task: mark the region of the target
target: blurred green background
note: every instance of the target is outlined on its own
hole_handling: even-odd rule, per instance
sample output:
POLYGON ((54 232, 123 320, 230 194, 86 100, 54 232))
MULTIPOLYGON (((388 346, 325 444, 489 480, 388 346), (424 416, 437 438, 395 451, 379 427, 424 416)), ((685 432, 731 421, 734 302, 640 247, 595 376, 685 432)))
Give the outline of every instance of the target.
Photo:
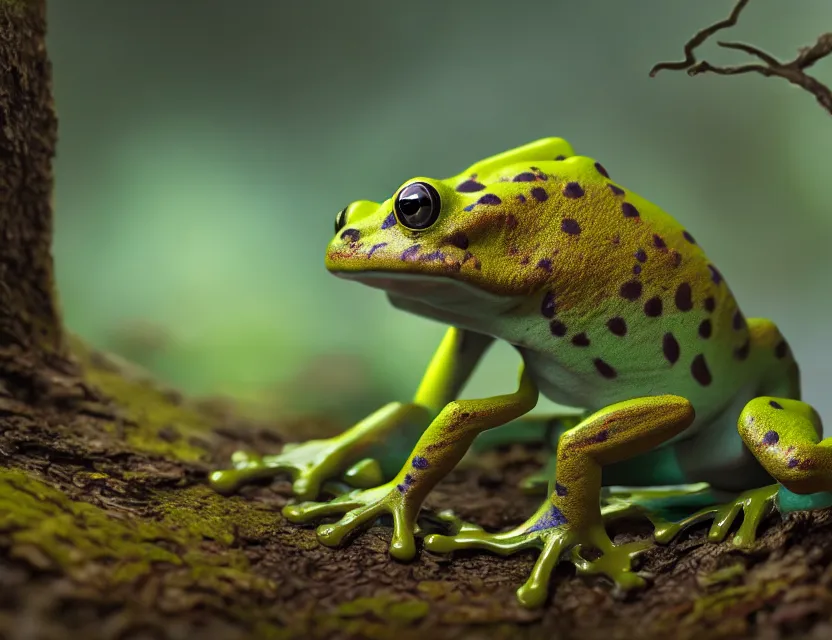
MULTIPOLYGON (((565 136, 581 154, 597 158, 623 183, 684 221, 725 274, 748 316, 771 316, 787 335, 803 366, 805 397, 832 421, 832 336, 830 332, 832 120, 809 95, 780 80, 753 75, 728 78, 666 71, 651 80, 646 73, 656 61, 681 58, 682 45, 694 31, 729 14, 732 0, 525 0, 336 1, 52 0, 49 4, 49 43, 60 126, 57 175, 55 256, 67 324, 94 344, 132 358, 175 386, 196 394, 225 394, 245 399, 274 414, 316 411, 350 422, 391 398, 406 398, 415 387, 444 327, 391 309, 380 292, 336 279, 322 268, 335 213, 352 200, 384 198, 411 175, 450 176, 479 158, 549 135, 565 136)), ((785 59, 832 27, 832 3, 827 0, 753 0, 738 25, 719 39, 750 41, 785 59)), ((507 346, 495 349, 466 391, 467 396, 508 391, 515 383, 516 356, 507 346)), ((705 46, 701 52, 712 62, 746 61, 743 55, 705 46)), ((832 59, 819 64, 815 75, 832 85, 832 59)))

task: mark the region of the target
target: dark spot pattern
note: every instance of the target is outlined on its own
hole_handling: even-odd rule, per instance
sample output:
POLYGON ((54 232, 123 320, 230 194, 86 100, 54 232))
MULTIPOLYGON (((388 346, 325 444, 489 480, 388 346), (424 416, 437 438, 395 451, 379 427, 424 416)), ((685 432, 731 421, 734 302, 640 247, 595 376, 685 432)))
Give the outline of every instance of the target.
POLYGON ((536 187, 531 190, 531 194, 533 198, 539 202, 547 201, 548 195, 546 191, 541 187, 536 187))
POLYGON ((590 341, 588 337, 585 332, 582 332, 577 334, 573 337, 571 341, 573 345, 580 347, 586 347, 590 345, 590 341))
POLYGON ((403 484, 398 484, 397 483, 396 488, 400 493, 404 494, 407 490, 408 487, 403 484))
POLYGON ((690 284, 686 282, 682 282, 678 287, 675 294, 675 303, 677 308, 681 311, 689 311, 693 308, 692 291, 690 284))
POLYGON ((502 203, 501 199, 497 195, 493 194, 485 194, 477 200, 477 204, 484 205, 498 205, 502 203))
POLYGON ((613 184, 609 184, 608 186, 612 193, 617 196, 624 195, 625 191, 619 187, 613 184))
POLYGON ((597 370, 604 378, 611 379, 615 378, 618 375, 614 368, 603 360, 599 358, 594 358, 593 363, 597 370))
POLYGON ((667 246, 663 238, 657 234, 653 234, 653 243, 656 248, 661 249, 665 249, 667 246))
POLYGON ((395 225, 396 223, 396 219, 395 215, 392 211, 385 219, 382 223, 381 229, 386 229, 395 225))
POLYGON ((518 194, 516 197, 519 202, 524 203, 526 202, 526 197, 522 194, 518 194))
POLYGON ((562 192, 565 197, 574 199, 582 197, 585 193, 583 189, 578 182, 568 182, 564 187, 562 192))
POLYGON ((555 314, 556 308, 556 302, 554 293, 550 291, 545 294, 542 301, 541 306, 541 314, 545 317, 549 318, 553 318, 555 314))
POLYGON ((555 161, 562 161, 566 159, 567 158, 563 155, 559 155, 554 158, 555 161))
POLYGON ((683 231, 683 236, 688 242, 692 244, 696 244, 696 242, 693 236, 686 230, 683 231))
POLYGON ((774 430, 770 430, 765 433, 762 440, 762 444, 768 446, 774 445, 778 443, 780 438, 778 433, 774 430))
POLYGON ((789 350, 788 344, 785 340, 781 340, 775 347, 775 355, 778 359, 782 359, 788 354, 789 350))
POLYGON ((707 339, 712 335, 712 324, 710 319, 705 319, 699 326, 698 332, 701 337, 707 339))
POLYGON ((704 308, 710 313, 714 311, 716 306, 716 302, 714 296, 708 296, 704 301, 704 308))
POLYGON ((639 217, 640 215, 639 211, 637 210, 635 206, 628 202, 622 202, 621 209, 624 217, 633 218, 639 217))
POLYGON ((556 482, 555 487, 555 494, 561 497, 565 496, 569 493, 568 492, 567 488, 562 485, 561 484, 556 482))
POLYGON ((651 298, 645 302, 644 307, 644 313, 649 317, 657 317, 661 316, 663 309, 663 304, 661 298, 657 296, 651 298))
POLYGON ((691 364, 691 374, 697 382, 703 386, 707 386, 711 384, 712 380, 712 377, 703 354, 697 354, 694 358, 691 364))
POLYGON ((779 410, 783 410, 783 406, 777 402, 773 400, 771 400, 770 402, 769 400, 769 405, 774 408, 779 410))
POLYGON ((457 231, 447 238, 447 243, 451 245, 464 250, 468 248, 469 244, 469 240, 466 234, 460 231, 457 231))
POLYGON ((594 165, 595 169, 604 177, 609 179, 610 177, 608 173, 604 167, 598 162, 595 162, 594 165))
POLYGON ((799 461, 795 458, 791 458, 790 460, 789 458, 788 465, 787 463, 788 468, 793 468, 798 466, 799 465, 799 461))
POLYGON ((535 181, 536 177, 534 173, 530 172, 525 172, 515 176, 513 179, 513 182, 531 182, 535 181))
POLYGON ((581 228, 579 224, 575 219, 567 218, 562 221, 561 226, 561 230, 566 233, 570 235, 579 235, 581 231, 581 228))
POLYGON ((541 268, 551 273, 552 267, 552 263, 551 259, 547 258, 543 258, 538 261, 537 266, 539 268, 541 268))
POLYGON ((439 249, 428 254, 425 254, 420 257, 421 260, 426 262, 435 261, 444 261, 447 255, 439 249))
POLYGON ((734 350, 734 355, 736 359, 741 361, 745 360, 749 356, 750 350, 750 340, 746 338, 746 341, 739 347, 734 350))
POLYGON ((627 325, 625 320, 621 317, 613 317, 606 322, 607 326, 611 333, 618 336, 625 336, 627 332, 627 325))
POLYGON ((634 275, 639 275, 642 271, 642 265, 638 264, 635 264, 632 270, 634 275))
POLYGON ((389 243, 384 242, 383 243, 379 243, 374 245, 370 250, 367 255, 368 258, 371 258, 374 253, 379 249, 387 245, 389 243))
POLYGON ((456 187, 456 191, 462 193, 468 193, 480 191, 486 188, 485 185, 474 180, 470 179, 463 182, 456 187))
POLYGON ((429 466, 429 461, 424 457, 420 456, 416 456, 411 460, 412 467, 421 470, 427 469, 429 466))
POLYGON ((646 262, 647 258, 647 254, 646 253, 643 249, 638 249, 634 255, 634 256, 638 261, 642 263, 646 262))
POLYGON ((717 285, 721 283, 723 279, 722 275, 717 268, 710 264, 707 266, 711 273, 711 279, 713 283, 717 285))
POLYGON ((671 364, 675 364, 679 360, 680 354, 680 345, 672 333, 669 332, 663 335, 663 353, 665 357, 671 364))
POLYGON ((732 320, 732 325, 735 330, 742 330, 745 326, 745 319, 740 309, 737 309, 734 314, 732 320))
POLYGON ((360 233, 359 230, 350 228, 351 229, 347 229, 341 233, 340 238, 343 240, 349 239, 349 243, 354 243, 358 241, 360 237, 360 233))
POLYGON ((414 260, 421 246, 420 244, 415 244, 403 251, 400 257, 400 261, 409 261, 414 260))
POLYGON ((561 511, 556 506, 552 505, 547 513, 530 527, 526 531, 526 533, 555 528, 568 523, 567 519, 561 511))
POLYGON ((550 331, 554 336, 559 337, 563 337, 567 332, 567 328, 565 324, 557 320, 552 320, 550 323, 550 331))
POLYGON ((621 285, 619 292, 622 297, 628 300, 633 301, 637 300, 642 295, 642 283, 636 280, 631 280, 621 285))
POLYGON ((679 252, 675 250, 671 250, 672 259, 673 263, 673 267, 679 267, 682 261, 682 254, 679 252))
POLYGON ((609 430, 605 428, 598 431, 591 439, 592 442, 597 443, 601 443, 606 442, 609 438, 609 430))

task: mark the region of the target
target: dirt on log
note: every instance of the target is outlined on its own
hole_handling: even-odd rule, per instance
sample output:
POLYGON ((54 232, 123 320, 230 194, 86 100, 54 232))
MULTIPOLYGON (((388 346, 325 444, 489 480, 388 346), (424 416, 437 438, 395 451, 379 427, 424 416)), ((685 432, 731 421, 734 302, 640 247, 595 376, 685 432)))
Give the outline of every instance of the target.
MULTIPOLYGON (((191 401, 157 384, 136 367, 90 349, 63 331, 53 289, 51 192, 56 123, 50 91, 50 69, 44 43, 44 0, 0 0, 0 638, 7 640, 62 638, 398 638, 615 638, 832 636, 832 512, 801 513, 770 524, 756 547, 746 553, 705 541, 702 529, 672 545, 647 552, 642 569, 655 575, 651 587, 622 601, 615 600, 608 585, 577 577, 564 565, 552 579, 550 602, 538 612, 519 608, 513 592, 525 579, 535 559, 530 553, 504 559, 476 553, 444 557, 423 553, 411 564, 398 563, 387 556, 390 529, 376 526, 343 550, 320 547, 312 529, 288 525, 278 512, 288 499, 288 482, 246 488, 239 497, 223 498, 206 487, 207 472, 225 465, 233 449, 278 452, 282 442, 322 428, 320 424, 254 422, 228 403, 191 401)), ((455 473, 434 492, 430 504, 451 508, 465 518, 496 528, 519 524, 539 500, 519 493, 515 484, 541 462, 533 451, 518 447, 486 455, 455 473)), ((623 525, 621 539, 646 531, 632 523, 623 525)))

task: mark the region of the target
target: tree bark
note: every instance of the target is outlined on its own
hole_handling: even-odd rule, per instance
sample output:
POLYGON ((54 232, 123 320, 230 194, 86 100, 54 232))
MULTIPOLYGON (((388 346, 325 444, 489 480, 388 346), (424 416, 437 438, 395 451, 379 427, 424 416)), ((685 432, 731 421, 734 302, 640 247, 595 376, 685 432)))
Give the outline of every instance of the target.
MULTIPOLYGON (((0 638, 7 640, 38 638, 408 638, 485 638, 778 637, 793 632, 829 633, 832 608, 832 513, 797 514, 772 525, 751 553, 707 543, 701 530, 679 542, 647 553, 644 568, 655 575, 654 585, 626 601, 615 600, 608 586, 573 576, 566 567, 552 578, 550 603, 539 611, 525 611, 516 604, 513 593, 530 571, 533 557, 496 558, 482 554, 445 558, 424 553, 411 565, 388 558, 389 527, 374 527, 345 549, 334 551, 318 546, 312 529, 287 525, 278 512, 288 499, 288 482, 246 488, 241 495, 225 499, 206 488, 207 471, 225 465, 232 450, 243 447, 266 453, 279 451, 282 440, 309 430, 303 423, 260 424, 246 418, 244 410, 221 403, 188 401, 127 363, 94 351, 63 331, 54 289, 51 193, 56 121, 50 90, 50 69, 44 42, 44 0, 0 0, 0 464, 0 638)), ((491 528, 517 525, 536 505, 538 498, 523 497, 515 488, 517 480, 540 463, 534 452, 520 447, 482 457, 475 465, 457 471, 435 491, 431 501, 491 528)), ((625 523, 621 539, 646 532, 640 523, 625 523)))

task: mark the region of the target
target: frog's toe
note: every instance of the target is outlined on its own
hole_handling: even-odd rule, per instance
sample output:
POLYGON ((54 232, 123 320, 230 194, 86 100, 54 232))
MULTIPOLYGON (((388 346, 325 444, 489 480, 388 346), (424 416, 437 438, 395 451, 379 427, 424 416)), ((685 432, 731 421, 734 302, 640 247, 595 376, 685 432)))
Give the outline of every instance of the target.
POLYGON ((382 468, 378 460, 371 458, 365 458, 356 463, 344 472, 344 480, 351 486, 357 488, 369 488, 380 485, 384 481, 382 468))
POLYGON ((597 535, 590 546, 595 547, 603 554, 595 560, 587 560, 582 554, 582 545, 576 545, 571 551, 571 560, 574 564, 578 573, 584 575, 596 574, 603 575, 613 581, 617 590, 622 591, 627 591, 645 586, 646 582, 642 577, 632 571, 633 560, 640 554, 653 546, 652 540, 639 540, 618 545, 613 544, 605 534, 597 535))
POLYGON ((519 529, 501 533, 490 533, 475 525, 466 524, 454 535, 432 534, 424 538, 424 545, 427 550, 437 553, 449 553, 455 551, 476 549, 489 551, 501 555, 509 555, 524 549, 539 546, 537 540, 519 529))
POLYGON ((776 499, 778 491, 777 484, 746 491, 733 500, 725 504, 704 508, 678 522, 660 522, 656 524, 654 539, 660 543, 668 543, 680 533, 703 521, 713 520, 707 536, 710 542, 722 542, 727 536, 739 515, 743 516, 742 522, 732 541, 736 547, 746 547, 752 545, 756 540, 758 530, 764 519, 776 509, 776 499))

